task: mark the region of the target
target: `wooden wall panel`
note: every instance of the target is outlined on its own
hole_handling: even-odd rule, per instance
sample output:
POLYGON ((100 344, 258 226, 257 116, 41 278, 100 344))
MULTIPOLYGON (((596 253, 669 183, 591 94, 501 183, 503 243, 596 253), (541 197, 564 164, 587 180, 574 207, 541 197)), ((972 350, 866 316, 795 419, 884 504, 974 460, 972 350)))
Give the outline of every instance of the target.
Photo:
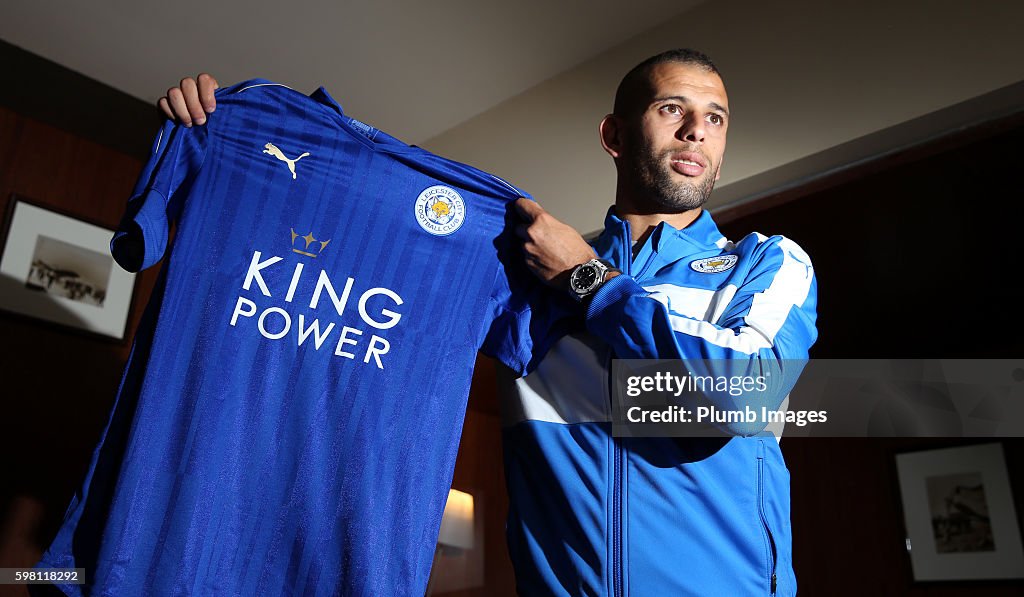
MULTIPOLYGON (((1017 118, 1006 126, 962 133, 933 147, 922 147, 894 161, 866 165, 858 176, 783 203, 766 202, 772 209, 744 213, 720 227, 734 241, 751 231, 789 236, 804 248, 814 262, 819 286, 818 320, 819 340, 811 351, 811 358, 1024 358, 1024 324, 1016 314, 1024 300, 1024 288, 1009 282, 1020 277, 1024 248, 1019 240, 1024 211, 1018 162, 1024 129, 1017 118)), ((894 459, 897 452, 973 443, 962 439, 784 438, 781 445, 791 472, 794 559, 801 595, 909 595, 918 597, 1003 596, 1024 594, 1024 581, 941 583, 913 583, 904 537, 894 459)), ((1003 443, 1019 516, 1024 515, 1024 439, 1002 438, 1003 443)))
MULTIPOLYGON (((0 400, 4 412, 0 419, 0 468, 5 476, 0 487, 0 513, 8 512, 8 506, 34 501, 43 511, 34 539, 42 547, 50 540, 76 487, 80 482, 93 449, 106 421, 131 343, 104 340, 25 317, 0 312, 0 400)), ((139 160, 0 107, 0 213, 6 213, 12 192, 46 206, 114 229, 142 165, 139 160)), ((157 277, 157 268, 137 276, 135 297, 128 327, 128 339, 132 335, 157 277)), ((34 561, 6 562, 0 566, 32 565, 34 561)))

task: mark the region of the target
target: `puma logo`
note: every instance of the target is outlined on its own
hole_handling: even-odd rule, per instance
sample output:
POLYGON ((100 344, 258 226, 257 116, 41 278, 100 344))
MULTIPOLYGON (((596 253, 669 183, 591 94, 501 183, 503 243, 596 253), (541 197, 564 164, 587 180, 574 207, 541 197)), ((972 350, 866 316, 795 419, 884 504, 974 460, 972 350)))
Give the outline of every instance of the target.
POLYGON ((295 164, 301 159, 310 155, 310 152, 305 152, 294 159, 287 158, 279 148, 273 144, 269 142, 265 144, 265 148, 262 153, 270 155, 285 163, 292 175, 293 180, 297 178, 296 173, 295 164))

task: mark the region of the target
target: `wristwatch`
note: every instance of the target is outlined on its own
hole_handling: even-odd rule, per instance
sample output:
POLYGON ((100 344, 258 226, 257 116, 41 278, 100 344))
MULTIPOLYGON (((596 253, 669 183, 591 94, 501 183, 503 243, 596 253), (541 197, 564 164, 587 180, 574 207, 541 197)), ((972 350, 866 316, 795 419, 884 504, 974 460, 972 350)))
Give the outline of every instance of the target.
POLYGON ((616 268, 608 261, 601 259, 592 259, 576 267, 572 272, 569 281, 570 293, 579 303, 593 294, 604 284, 607 272, 622 272, 616 268))

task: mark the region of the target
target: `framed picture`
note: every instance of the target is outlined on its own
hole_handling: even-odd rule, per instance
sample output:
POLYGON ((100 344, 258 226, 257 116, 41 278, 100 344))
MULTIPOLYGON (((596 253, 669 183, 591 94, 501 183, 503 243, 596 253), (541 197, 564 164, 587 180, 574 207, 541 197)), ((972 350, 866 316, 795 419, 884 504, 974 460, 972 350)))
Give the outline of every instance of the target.
POLYGON ((1024 578, 1024 552, 1002 446, 999 442, 969 446, 898 454, 896 458, 898 478, 908 539, 914 581, 956 581, 1024 578))
POLYGON ((46 208, 18 196, 12 196, 5 219, 0 251, 0 309, 17 314, 122 341, 134 290, 135 275, 118 267, 109 253, 109 243, 114 231, 46 208))

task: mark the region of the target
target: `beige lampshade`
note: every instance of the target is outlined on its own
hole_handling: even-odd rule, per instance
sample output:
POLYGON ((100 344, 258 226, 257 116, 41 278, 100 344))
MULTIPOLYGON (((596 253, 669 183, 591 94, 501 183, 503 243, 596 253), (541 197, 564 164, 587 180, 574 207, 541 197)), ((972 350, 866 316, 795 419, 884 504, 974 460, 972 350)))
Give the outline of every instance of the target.
POLYGON ((443 515, 441 526, 438 538, 438 543, 448 546, 463 549, 472 549, 474 541, 474 501, 471 495, 451 488, 443 515))

